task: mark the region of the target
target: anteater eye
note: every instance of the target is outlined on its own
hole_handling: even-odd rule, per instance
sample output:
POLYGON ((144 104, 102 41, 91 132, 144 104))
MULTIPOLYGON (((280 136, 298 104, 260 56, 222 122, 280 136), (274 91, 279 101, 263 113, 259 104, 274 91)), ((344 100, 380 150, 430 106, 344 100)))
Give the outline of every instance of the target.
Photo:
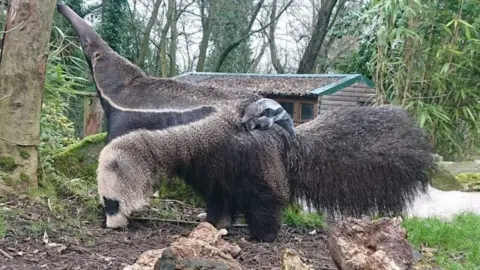
POLYGON ((99 52, 95 52, 94 54, 94 58, 97 58, 101 56, 101 53, 99 52))

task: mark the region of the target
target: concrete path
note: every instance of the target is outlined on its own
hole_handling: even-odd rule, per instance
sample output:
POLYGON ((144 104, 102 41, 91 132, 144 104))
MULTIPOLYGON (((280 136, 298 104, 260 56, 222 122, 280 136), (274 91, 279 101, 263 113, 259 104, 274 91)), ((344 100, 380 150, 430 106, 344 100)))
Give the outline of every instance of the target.
POLYGON ((407 216, 412 216, 425 218, 430 217, 437 217, 448 220, 452 218, 455 214, 459 214, 466 211, 480 214, 480 192, 471 192, 449 191, 441 191, 430 186, 426 195, 418 197, 407 211, 407 216))

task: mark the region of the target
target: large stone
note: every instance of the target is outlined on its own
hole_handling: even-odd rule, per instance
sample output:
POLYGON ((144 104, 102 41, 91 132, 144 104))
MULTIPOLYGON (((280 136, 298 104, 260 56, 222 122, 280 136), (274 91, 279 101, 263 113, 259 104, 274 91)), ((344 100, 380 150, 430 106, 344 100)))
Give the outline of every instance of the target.
POLYGON ((88 136, 76 143, 72 144, 53 156, 53 165, 57 171, 71 178, 87 178, 93 181, 95 180, 97 165, 98 167, 98 156, 105 145, 106 133, 101 133, 88 136))
POLYGON ((179 237, 166 248, 147 251, 140 255, 135 264, 124 268, 123 270, 173 270, 218 269, 216 270, 226 269, 243 269, 239 263, 235 258, 239 254, 241 250, 239 246, 235 244, 231 244, 220 238, 227 233, 225 230, 218 230, 212 225, 206 222, 202 222, 186 237, 179 237))
POLYGON ((148 250, 142 253, 137 259, 133 265, 126 266, 123 270, 149 270, 153 269, 156 262, 161 257, 163 252, 165 248, 161 249, 156 249, 148 250))
POLYGON ((211 269, 243 269, 239 263, 235 258, 241 251, 240 247, 235 244, 229 244, 220 237, 226 234, 225 230, 218 231, 214 226, 207 222, 202 222, 190 233, 188 237, 180 237, 169 246, 163 253, 154 266, 154 270, 169 270, 174 269, 178 270, 211 269))
POLYGON ((282 261, 281 270, 313 270, 313 268, 307 264, 303 263, 299 255, 295 250, 288 248, 286 248, 283 253, 282 257, 282 261))
POLYGON ((340 221, 336 224, 328 238, 328 247, 336 266, 342 270, 397 270, 412 269, 414 262, 413 251, 406 238, 406 231, 400 226, 401 222, 401 218, 388 219, 388 218, 381 219, 373 222, 366 219, 359 219, 350 218, 340 221))
POLYGON ((464 187, 460 184, 452 173, 446 169, 442 167, 439 167, 435 174, 433 176, 431 185, 435 188, 439 190, 446 191, 460 191, 464 189, 464 187))

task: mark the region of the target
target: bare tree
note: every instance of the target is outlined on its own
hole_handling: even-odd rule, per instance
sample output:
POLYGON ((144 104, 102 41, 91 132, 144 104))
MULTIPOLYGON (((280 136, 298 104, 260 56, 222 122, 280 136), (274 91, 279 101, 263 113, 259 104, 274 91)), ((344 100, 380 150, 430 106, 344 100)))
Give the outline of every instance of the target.
POLYGON ((316 62, 317 57, 327 34, 331 15, 334 8, 337 3, 337 0, 323 0, 320 9, 318 13, 317 19, 313 33, 311 39, 310 39, 301 59, 297 71, 298 74, 312 73, 316 62))
POLYGON ((218 0, 210 0, 208 11, 208 17, 205 13, 206 7, 206 0, 200 0, 200 8, 201 20, 203 31, 202 39, 200 44, 198 61, 197 63, 196 72, 200 72, 204 71, 206 56, 207 52, 208 44, 212 30, 212 25, 215 19, 217 11, 218 0))
MULTIPOLYGON (((315 67, 316 73, 324 73, 327 71, 329 63, 328 64, 329 59, 328 54, 329 56, 330 49, 334 43, 336 39, 334 36, 326 36, 324 43, 321 48, 317 58, 316 69, 315 67)), ((328 27, 327 32, 331 30, 335 25, 338 18, 343 12, 345 10, 345 6, 346 0, 339 0, 334 14, 329 23, 328 27)))
POLYGON ((272 2, 272 6, 270 16, 270 20, 275 22, 270 25, 269 30, 268 39, 270 46, 270 50, 271 60, 274 67, 277 72, 277 73, 281 74, 285 73, 284 67, 282 65, 279 60, 277 52, 277 48, 275 40, 275 31, 277 23, 274 20, 276 16, 277 4, 277 0, 273 0, 272 2))
POLYGON ((249 70, 253 71, 257 70, 257 66, 258 66, 262 58, 265 53, 267 47, 269 43, 267 42, 263 42, 263 43, 261 46, 260 51, 256 57, 255 56, 250 66, 249 70))
POLYGON ((214 69, 216 72, 220 71, 222 65, 225 60, 230 52, 240 45, 241 43, 252 35, 256 33, 260 32, 264 30, 277 20, 293 2, 293 0, 289 1, 281 11, 268 23, 260 28, 256 30, 252 30, 253 25, 262 6, 265 0, 260 0, 257 4, 250 18, 249 24, 244 30, 240 38, 229 45, 221 54, 214 69))
POLYGON ((174 0, 168 0, 167 3, 166 22, 161 29, 160 46, 157 59, 158 60, 157 64, 160 69, 160 74, 158 74, 162 77, 166 77, 167 75, 167 35, 170 29, 171 23, 172 23, 173 15, 176 3, 176 1, 174 0))
POLYGON ((154 4, 153 10, 150 18, 145 28, 143 35, 142 41, 140 46, 140 50, 138 58, 137 63, 138 66, 143 67, 145 60, 147 54, 149 49, 149 39, 151 31, 157 19, 159 7, 163 0, 156 0, 154 4))
MULTIPOLYGON (((7 173, 14 184, 37 186, 37 179, 38 155, 37 149, 40 138, 40 121, 42 100, 43 94, 48 47, 52 26, 56 1, 52 0, 35 1, 23 0, 11 0, 9 5, 4 36, 3 49, 0 56, 0 173, 7 173)), ((7 177, 0 175, 4 181, 7 177)))
POLYGON ((178 14, 176 6, 173 7, 172 15, 172 19, 170 33, 170 40, 169 53, 170 61, 169 68, 169 72, 168 76, 171 77, 175 76, 176 70, 176 60, 177 40, 178 32, 177 30, 178 14))

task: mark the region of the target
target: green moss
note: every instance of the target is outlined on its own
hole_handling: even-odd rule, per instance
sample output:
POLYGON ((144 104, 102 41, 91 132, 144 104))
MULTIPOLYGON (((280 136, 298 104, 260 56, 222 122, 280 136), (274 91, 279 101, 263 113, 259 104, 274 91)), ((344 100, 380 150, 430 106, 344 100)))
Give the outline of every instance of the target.
POLYGON ((30 176, 27 174, 23 172, 21 172, 20 175, 20 180, 27 183, 30 182, 30 176))
POLYGON ((30 154, 26 151, 20 151, 20 156, 24 159, 28 159, 30 156, 30 154))
POLYGON ((462 174, 458 174, 455 176, 458 181, 463 185, 464 185, 467 190, 472 191, 480 191, 480 173, 460 173, 462 174))
POLYGON ((6 233, 6 227, 7 225, 6 220, 4 216, 5 216, 3 212, 4 211, 0 211, 0 239, 3 239, 5 237, 6 233))
POLYGON ((71 178, 87 178, 94 182, 98 163, 98 157, 105 144, 106 137, 106 133, 101 133, 86 137, 82 140, 65 148, 64 150, 53 156, 53 165, 56 170, 71 178))
POLYGON ((0 171, 9 172, 13 172, 18 166, 18 165, 13 157, 9 156, 0 156, 0 171))
POLYGON ((12 177, 8 175, 3 175, 5 176, 2 176, 3 181, 5 184, 6 185, 11 187, 12 186, 15 184, 15 180, 14 182, 12 177))
POLYGON ((299 205, 295 204, 291 204, 285 208, 283 215, 283 219, 285 224, 294 228, 301 233, 305 233, 306 231, 316 229, 323 228, 324 222, 323 216, 319 213, 309 213, 302 210, 299 205))
POLYGON ((433 175, 432 179, 432 183, 431 183, 434 188, 444 191, 461 190, 465 188, 460 184, 452 173, 446 169, 440 167, 437 172, 433 175))

